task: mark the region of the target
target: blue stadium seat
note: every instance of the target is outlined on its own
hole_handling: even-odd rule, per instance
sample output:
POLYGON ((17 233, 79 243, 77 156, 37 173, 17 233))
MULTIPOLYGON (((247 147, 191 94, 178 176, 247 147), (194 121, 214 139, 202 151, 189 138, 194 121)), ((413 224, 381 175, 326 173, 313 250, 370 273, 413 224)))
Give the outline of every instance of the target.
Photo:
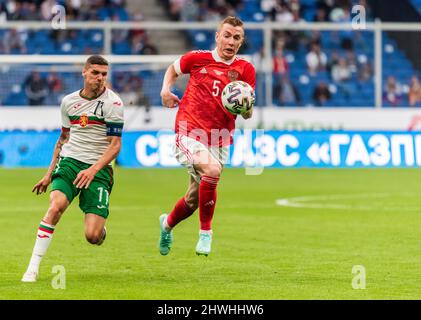
POLYGON ((101 20, 111 20, 111 13, 109 9, 105 7, 102 7, 98 9, 97 8, 96 13, 97 17, 101 20))
POLYGON ((21 91, 22 92, 17 93, 11 92, 2 102, 3 105, 12 106, 24 106, 28 104, 28 102, 25 93, 21 91))
POLYGON ((123 8, 121 7, 117 7, 119 8, 112 8, 111 11, 111 16, 115 16, 114 15, 118 16, 120 21, 129 21, 129 15, 127 11, 123 8))
POLYGON ((123 42, 113 43, 112 48, 113 55, 114 54, 130 54, 131 52, 131 47, 129 42, 127 41, 121 41, 123 42))
POLYGON ((412 4, 417 11, 421 14, 421 0, 411 0, 412 4))

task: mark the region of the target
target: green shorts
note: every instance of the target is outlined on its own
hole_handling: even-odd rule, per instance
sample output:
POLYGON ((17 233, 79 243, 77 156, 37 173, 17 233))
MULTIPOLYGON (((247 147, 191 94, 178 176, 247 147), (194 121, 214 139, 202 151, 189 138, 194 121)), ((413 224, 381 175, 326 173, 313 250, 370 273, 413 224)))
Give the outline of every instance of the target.
POLYGON ((64 193, 69 201, 71 203, 75 197, 79 195, 79 208, 85 213, 92 213, 107 218, 109 214, 109 200, 113 184, 113 171, 111 166, 106 166, 97 173, 87 189, 78 189, 73 183, 79 172, 90 167, 91 165, 72 158, 62 157, 57 164, 52 175, 52 186, 51 191, 58 190, 64 193))

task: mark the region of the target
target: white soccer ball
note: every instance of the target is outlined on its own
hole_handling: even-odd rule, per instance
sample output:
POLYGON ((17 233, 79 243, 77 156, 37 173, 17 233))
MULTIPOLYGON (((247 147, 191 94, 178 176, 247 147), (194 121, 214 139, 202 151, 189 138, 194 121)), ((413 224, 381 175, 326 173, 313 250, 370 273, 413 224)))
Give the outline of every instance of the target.
POLYGON ((223 90, 221 96, 221 100, 224 107, 231 113, 236 115, 245 113, 253 107, 255 102, 255 96, 254 89, 247 83, 243 81, 234 81, 227 84, 223 90))

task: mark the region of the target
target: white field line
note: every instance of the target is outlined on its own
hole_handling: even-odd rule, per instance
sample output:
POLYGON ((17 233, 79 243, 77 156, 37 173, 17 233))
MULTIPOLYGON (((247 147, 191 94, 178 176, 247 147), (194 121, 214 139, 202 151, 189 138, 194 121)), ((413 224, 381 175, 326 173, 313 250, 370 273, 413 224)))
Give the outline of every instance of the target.
MULTIPOLYGON (((403 203, 401 204, 392 206, 388 205, 387 207, 378 202, 379 200, 398 195, 410 198, 421 195, 414 192, 401 192, 397 193, 383 193, 361 194, 344 194, 313 196, 305 196, 277 199, 274 205, 267 203, 261 203, 249 204, 242 206, 239 205, 225 204, 218 206, 222 209, 237 209, 246 207, 250 208, 259 209, 272 208, 277 205, 277 206, 298 208, 321 209, 352 210, 362 210, 366 211, 375 210, 398 211, 412 211, 421 212, 421 207, 415 206, 408 206, 403 203), (377 203, 362 205, 341 204, 340 201, 349 199, 372 199, 377 200, 377 203)), ((44 206, 17 206, 11 207, 0 205, 0 213, 31 212, 38 212, 45 213, 48 207, 48 203, 44 206)), ((159 206, 147 206, 141 204, 137 205, 117 206, 110 205, 110 211, 140 211, 146 208, 155 208, 160 211, 159 206)))
POLYGON ((310 196, 304 196, 279 199, 276 200, 276 204, 279 206, 299 208, 322 209, 358 210, 369 211, 374 210, 397 211, 416 211, 421 212, 421 207, 415 206, 405 206, 405 204, 393 206, 387 205, 385 206, 377 200, 385 199, 393 195, 394 196, 398 195, 411 198, 412 197, 419 196, 419 194, 412 192, 401 192, 399 193, 383 193, 361 194, 340 194, 332 195, 310 196), (346 200, 349 199, 353 199, 357 200, 366 199, 373 199, 378 201, 376 203, 362 205, 340 204, 341 200, 346 200), (325 201, 328 203, 320 203, 325 201))

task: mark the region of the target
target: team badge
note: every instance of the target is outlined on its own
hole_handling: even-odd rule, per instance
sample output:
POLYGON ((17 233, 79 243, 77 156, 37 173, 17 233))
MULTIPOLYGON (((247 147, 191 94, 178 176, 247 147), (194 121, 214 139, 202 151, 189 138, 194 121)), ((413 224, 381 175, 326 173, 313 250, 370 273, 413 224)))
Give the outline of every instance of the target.
POLYGON ((239 73, 235 70, 231 70, 229 71, 228 72, 228 78, 232 81, 236 81, 238 79, 239 75, 239 73))
POLYGON ((79 121, 80 126, 82 127, 86 127, 88 124, 88 118, 87 113, 86 115, 85 113, 81 115, 79 121))

